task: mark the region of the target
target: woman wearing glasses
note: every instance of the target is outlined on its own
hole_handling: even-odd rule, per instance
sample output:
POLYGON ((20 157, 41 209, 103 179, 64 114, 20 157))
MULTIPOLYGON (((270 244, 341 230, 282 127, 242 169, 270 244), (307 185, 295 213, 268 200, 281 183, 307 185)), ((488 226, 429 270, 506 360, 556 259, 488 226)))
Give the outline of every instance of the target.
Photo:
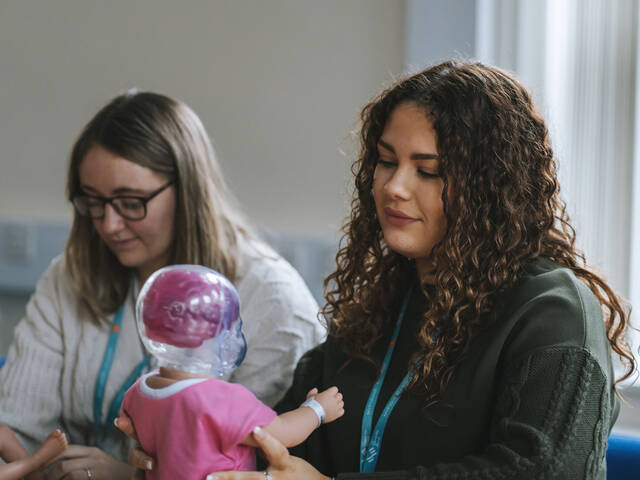
POLYGON ((0 423, 8 423, 19 435, 25 445, 35 446, 52 430, 60 426, 68 435, 71 443, 62 460, 49 470, 47 479, 123 479, 131 476, 131 468, 123 462, 129 449, 123 434, 112 427, 125 391, 149 365, 135 327, 134 304, 138 288, 153 271, 168 264, 200 264, 219 271, 233 281, 241 297, 241 313, 249 348, 244 362, 229 379, 250 388, 265 404, 273 405, 288 388, 296 361, 304 352, 321 341, 324 333, 316 318, 317 306, 299 274, 284 260, 257 239, 237 211, 226 188, 205 129, 194 112, 183 103, 154 93, 130 93, 113 98, 85 127, 72 149, 66 189, 76 212, 64 255, 54 260, 38 284, 18 327, 0 378, 0 423))

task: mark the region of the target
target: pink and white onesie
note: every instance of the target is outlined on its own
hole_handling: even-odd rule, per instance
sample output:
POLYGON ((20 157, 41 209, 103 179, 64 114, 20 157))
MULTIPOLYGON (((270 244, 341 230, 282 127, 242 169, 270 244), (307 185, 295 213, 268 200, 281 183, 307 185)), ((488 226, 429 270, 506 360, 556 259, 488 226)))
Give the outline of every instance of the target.
POLYGON ((147 379, 158 372, 152 372, 141 377, 125 394, 122 409, 132 420, 143 449, 156 460, 153 470, 145 475, 147 479, 184 479, 203 480, 209 472, 232 470, 255 470, 255 449, 240 444, 256 426, 266 426, 274 420, 276 413, 257 399, 255 395, 245 387, 213 378, 180 380, 169 386, 159 389, 153 389, 148 386, 147 379))

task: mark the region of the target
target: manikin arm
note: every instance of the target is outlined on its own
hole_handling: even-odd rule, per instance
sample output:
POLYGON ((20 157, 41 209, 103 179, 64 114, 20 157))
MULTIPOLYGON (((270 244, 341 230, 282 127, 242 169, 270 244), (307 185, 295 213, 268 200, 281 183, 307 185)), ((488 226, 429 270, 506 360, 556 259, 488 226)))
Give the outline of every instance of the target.
MULTIPOLYGON (((265 429, 287 447, 291 447, 302 443, 318 426, 318 416, 312 408, 304 406, 282 414, 276 417, 265 429)), ((307 393, 307 398, 314 396, 316 400, 322 405, 326 416, 323 423, 328 423, 333 421, 340 417, 344 414, 344 402, 341 394, 336 386, 329 388, 318 394, 316 387, 307 393)), ((250 446, 258 446, 251 433, 243 440, 242 444, 250 446)))
POLYGON ((17 480, 39 470, 59 454, 67 448, 67 441, 65 435, 59 430, 54 430, 33 454, 29 454, 19 442, 9 427, 2 425, 0 428, 0 456, 8 463, 0 466, 0 480, 17 480))

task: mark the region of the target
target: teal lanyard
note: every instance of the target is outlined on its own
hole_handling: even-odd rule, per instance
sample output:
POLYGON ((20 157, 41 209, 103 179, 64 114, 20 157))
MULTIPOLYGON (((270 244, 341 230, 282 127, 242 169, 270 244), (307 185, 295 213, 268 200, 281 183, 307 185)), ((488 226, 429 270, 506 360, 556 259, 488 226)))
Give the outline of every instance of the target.
POLYGON ((104 401, 105 388, 113 361, 123 317, 124 305, 118 311, 115 316, 100 370, 99 371, 95 386, 93 407, 94 427, 94 433, 93 444, 97 446, 101 445, 113 427, 114 419, 118 416, 123 399, 125 393, 140 375, 149 363, 151 357, 147 356, 141 360, 126 379, 112 401, 109 408, 107 418, 104 424, 102 422, 102 408, 104 401))
POLYGON ((409 370, 393 393, 382 411, 373 431, 371 433, 373 415, 376 403, 385 377, 387 372, 400 330, 413 288, 413 285, 407 293, 403 301, 396 325, 381 368, 380 376, 372 388, 363 414, 360 450, 360 473, 374 473, 378 459, 383 435, 389 417, 403 392, 411 381, 413 377, 413 372, 409 370))

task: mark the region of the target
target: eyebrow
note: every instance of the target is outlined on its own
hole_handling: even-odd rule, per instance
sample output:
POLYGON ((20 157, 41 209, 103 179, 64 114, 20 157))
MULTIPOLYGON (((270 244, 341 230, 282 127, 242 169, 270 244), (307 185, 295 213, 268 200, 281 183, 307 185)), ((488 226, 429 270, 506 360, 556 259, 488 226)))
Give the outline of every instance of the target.
MULTIPOLYGON (((414 153, 409 157, 414 160, 436 160, 439 158, 437 154, 429 153, 414 153)), ((395 154, 396 154, 395 149, 389 144, 381 139, 378 140, 378 145, 385 149, 395 154)))
MULTIPOLYGON (((112 196, 124 195, 125 196, 129 195, 134 196, 138 196, 138 195, 142 196, 147 194, 148 192, 144 190, 131 188, 127 187, 119 187, 112 192, 112 196)), ((99 195, 99 192, 94 188, 90 186, 86 185, 81 185, 80 188, 88 193, 99 195)))

